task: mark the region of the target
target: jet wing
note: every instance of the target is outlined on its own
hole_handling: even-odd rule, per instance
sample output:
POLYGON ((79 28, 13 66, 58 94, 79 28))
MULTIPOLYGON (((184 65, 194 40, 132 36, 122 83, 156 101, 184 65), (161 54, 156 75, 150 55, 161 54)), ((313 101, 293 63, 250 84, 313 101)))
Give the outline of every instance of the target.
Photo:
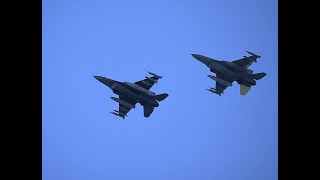
POLYGON ((254 62, 256 62, 256 61, 258 57, 256 56, 247 56, 249 57, 245 57, 241 59, 233 61, 232 62, 237 65, 246 69, 254 62))
POLYGON ((148 90, 158 81, 159 77, 155 76, 151 76, 153 77, 147 77, 143 80, 135 82, 135 84, 136 84, 148 90))
MULTIPOLYGON (((127 116, 127 114, 132 108, 129 107, 119 103, 119 108, 118 113, 119 111, 118 116, 119 116, 123 118, 126 116, 127 116)), ((130 103, 130 104, 134 105, 138 102, 137 101, 129 98, 125 96, 120 95, 119 98, 120 99, 130 103)))
MULTIPOLYGON (((223 93, 224 91, 228 86, 224 84, 220 83, 216 81, 216 88, 215 88, 218 92, 223 93)), ((228 82, 232 84, 234 80, 231 78, 223 75, 219 73, 217 73, 216 76, 218 78, 228 82)))

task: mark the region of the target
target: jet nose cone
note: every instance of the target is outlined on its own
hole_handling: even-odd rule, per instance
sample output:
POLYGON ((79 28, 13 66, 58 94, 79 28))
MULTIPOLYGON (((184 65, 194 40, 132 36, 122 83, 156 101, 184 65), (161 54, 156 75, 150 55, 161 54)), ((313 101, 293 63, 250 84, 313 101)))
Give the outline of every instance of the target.
POLYGON ((103 80, 102 79, 102 77, 100 76, 92 76, 99 81, 103 80))
POLYGON ((93 77, 102 83, 109 87, 115 82, 111 79, 100 76, 93 76, 93 77))
POLYGON ((191 54, 193 57, 199 61, 207 66, 209 66, 211 64, 212 60, 210 58, 197 54, 191 54))
POLYGON ((194 58, 198 59, 199 55, 197 54, 191 54, 194 58))

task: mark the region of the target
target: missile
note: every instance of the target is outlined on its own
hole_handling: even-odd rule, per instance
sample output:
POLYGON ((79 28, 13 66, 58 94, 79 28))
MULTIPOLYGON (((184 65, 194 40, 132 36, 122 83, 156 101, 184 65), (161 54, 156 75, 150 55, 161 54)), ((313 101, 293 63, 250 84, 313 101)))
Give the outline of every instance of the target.
POLYGON ((115 97, 111 97, 111 99, 112 99, 120 104, 121 104, 129 108, 135 108, 135 105, 134 105, 130 103, 115 97))
POLYGON ((155 83, 159 82, 155 79, 145 76, 145 78, 149 80, 154 82, 155 83))
POLYGON ((246 51, 247 53, 258 58, 262 57, 261 56, 249 51, 246 51))
POLYGON ((243 57, 251 61, 254 60, 252 61, 257 62, 257 60, 255 59, 251 59, 250 57, 244 56, 243 57))
POLYGON ((128 116, 126 114, 119 112, 121 111, 115 110, 113 111, 123 116, 128 116))
POLYGON ((215 88, 211 89, 206 89, 211 92, 219 95, 220 96, 221 96, 221 92, 220 92, 216 90, 212 90, 215 88))
POLYGON ((226 81, 211 75, 208 75, 208 77, 218 82, 219 83, 220 83, 226 86, 232 86, 232 83, 230 83, 226 81))
POLYGON ((251 59, 250 57, 244 56, 243 57, 251 61, 254 61, 256 64, 257 60, 258 59, 251 59))
POLYGON ((157 78, 161 79, 163 77, 161 76, 160 76, 154 73, 147 71, 149 74, 155 76, 157 78))
POLYGON ((252 60, 250 57, 244 56, 243 57, 249 60, 252 60))
POLYGON ((124 119, 125 117, 122 115, 115 112, 110 112, 110 113, 120 117, 124 119))
MULTIPOLYGON (((223 94, 225 93, 219 91, 216 89, 212 87, 210 87, 210 90, 213 90, 223 94)), ((207 90, 209 90, 208 88, 207 90)))
MULTIPOLYGON (((225 93, 221 92, 218 90, 212 87, 210 87, 210 91, 216 91, 216 92, 224 94, 225 93)), ((208 88, 207 90, 209 90, 208 88)))

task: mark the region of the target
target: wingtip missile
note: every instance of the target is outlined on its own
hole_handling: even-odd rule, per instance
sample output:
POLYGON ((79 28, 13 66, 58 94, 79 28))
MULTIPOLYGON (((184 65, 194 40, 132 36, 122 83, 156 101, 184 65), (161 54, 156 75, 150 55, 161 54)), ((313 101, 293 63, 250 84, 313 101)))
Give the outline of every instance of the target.
POLYGON ((247 53, 258 58, 261 58, 261 56, 249 51, 246 51, 247 53))
POLYGON ((152 77, 145 76, 145 78, 149 80, 154 82, 156 85, 158 81, 157 79, 153 79, 152 77))
POLYGON ((152 72, 147 71, 149 74, 154 76, 160 79, 163 77, 152 72))
POLYGON ((247 56, 242 56, 245 58, 251 61, 253 60, 256 64, 257 60, 258 59, 251 59, 251 58, 247 56))

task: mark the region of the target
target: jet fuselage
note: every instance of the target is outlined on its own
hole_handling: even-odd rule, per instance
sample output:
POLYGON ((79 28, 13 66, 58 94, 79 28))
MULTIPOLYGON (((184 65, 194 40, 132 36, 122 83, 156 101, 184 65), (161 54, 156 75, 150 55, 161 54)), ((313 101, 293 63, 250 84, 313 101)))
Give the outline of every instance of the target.
POLYGON ((94 77, 107 86, 116 94, 120 96, 124 96, 129 98, 135 100, 143 106, 146 105, 150 105, 154 107, 158 107, 159 105, 155 98, 155 93, 151 91, 137 85, 133 83, 125 82, 120 82, 107 78, 99 76, 94 77))
POLYGON ((243 84, 247 86, 251 86, 256 85, 256 81, 250 76, 252 74, 252 70, 248 69, 245 69, 231 62, 225 61, 221 61, 213 60, 211 64, 208 65, 208 66, 212 72, 216 73, 220 73, 235 80, 236 81, 240 84, 243 84))
MULTIPOLYGON (((118 82, 116 82, 109 88, 112 89, 114 93, 120 95, 129 97, 130 99, 134 99, 136 100, 143 106, 147 104, 158 108, 159 104, 155 99, 155 96, 150 96, 151 93, 140 91, 129 85, 124 83, 118 82)), ((151 92, 150 90, 149 92, 151 92)))

